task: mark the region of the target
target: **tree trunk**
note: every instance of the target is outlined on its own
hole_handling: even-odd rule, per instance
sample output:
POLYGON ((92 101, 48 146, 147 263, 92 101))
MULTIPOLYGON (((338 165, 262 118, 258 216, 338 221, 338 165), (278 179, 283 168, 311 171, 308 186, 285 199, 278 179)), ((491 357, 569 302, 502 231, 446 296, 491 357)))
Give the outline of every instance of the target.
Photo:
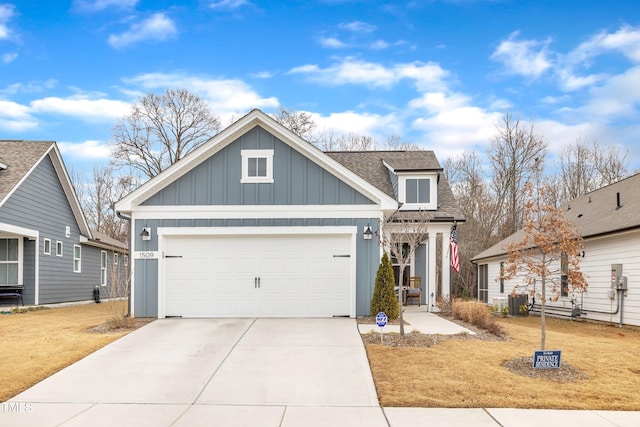
POLYGON ((403 309, 403 297, 402 299, 403 294, 402 285, 404 280, 403 275, 404 269, 404 265, 401 264, 399 274, 399 284, 398 282, 399 287, 398 291, 399 309, 399 315, 398 320, 399 318, 400 332, 400 336, 404 336, 404 332, 403 309))
POLYGON ((541 345, 540 350, 544 350, 545 348, 546 335, 545 324, 545 320, 546 298, 546 278, 543 272, 541 276, 542 287, 541 296, 542 301, 541 302, 541 345))

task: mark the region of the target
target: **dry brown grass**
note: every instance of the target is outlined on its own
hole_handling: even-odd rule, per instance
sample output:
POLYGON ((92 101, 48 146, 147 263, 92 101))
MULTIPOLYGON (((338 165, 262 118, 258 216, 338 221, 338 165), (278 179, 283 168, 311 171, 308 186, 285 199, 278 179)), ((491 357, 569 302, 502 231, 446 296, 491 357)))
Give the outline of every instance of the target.
POLYGON ((3 368, 0 372, 0 401, 4 401, 129 332, 130 330, 109 331, 101 333, 90 332, 87 330, 101 325, 113 318, 124 301, 101 303, 27 311, 23 313, 0 315, 0 335, 2 342, 0 349, 0 358, 3 368))
POLYGON ((493 314, 489 310, 485 304, 475 301, 454 301, 452 304, 452 314, 455 318, 471 324, 500 336, 505 333, 493 314))
POLYGON ((372 344, 366 346, 381 406, 454 407, 505 407, 522 408, 640 410, 640 331, 636 328, 610 326, 599 324, 547 318, 547 349, 562 349, 562 361, 586 373, 589 378, 566 383, 540 378, 532 378, 515 374, 502 365, 507 361, 532 355, 540 343, 540 318, 532 317, 498 319, 511 339, 504 341, 466 340, 442 340, 436 345, 425 348, 395 348, 372 344))

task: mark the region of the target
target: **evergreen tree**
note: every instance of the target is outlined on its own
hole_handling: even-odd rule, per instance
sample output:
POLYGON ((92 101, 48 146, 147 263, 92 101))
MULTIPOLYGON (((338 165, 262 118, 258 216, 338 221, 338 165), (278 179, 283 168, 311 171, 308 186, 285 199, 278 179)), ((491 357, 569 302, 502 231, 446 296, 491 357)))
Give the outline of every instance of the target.
POLYGON ((387 253, 384 253, 376 275, 374 291, 370 306, 370 312, 373 317, 379 312, 385 312, 390 320, 398 318, 399 312, 399 302, 395 295, 394 288, 395 281, 392 264, 387 253))

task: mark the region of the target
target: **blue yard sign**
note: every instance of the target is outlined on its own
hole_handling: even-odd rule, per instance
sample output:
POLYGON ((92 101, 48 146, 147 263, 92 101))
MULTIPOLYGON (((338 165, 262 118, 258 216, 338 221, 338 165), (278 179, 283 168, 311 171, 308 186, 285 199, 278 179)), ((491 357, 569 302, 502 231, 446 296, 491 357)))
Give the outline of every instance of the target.
POLYGON ((379 312, 376 316, 376 322, 378 326, 382 328, 383 327, 387 324, 388 319, 387 315, 383 312, 379 312))
POLYGON ((561 350, 553 350, 547 351, 541 350, 543 351, 534 351, 533 368, 552 369, 556 368, 560 368, 561 360, 561 350))

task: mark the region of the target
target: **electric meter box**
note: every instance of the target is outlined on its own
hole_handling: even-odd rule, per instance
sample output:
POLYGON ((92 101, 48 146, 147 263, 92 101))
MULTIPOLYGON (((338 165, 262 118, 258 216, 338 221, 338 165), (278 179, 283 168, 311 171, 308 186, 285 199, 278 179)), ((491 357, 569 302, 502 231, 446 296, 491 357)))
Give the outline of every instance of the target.
POLYGON ((623 265, 621 264, 611 264, 611 288, 616 289, 620 288, 622 284, 623 265))

